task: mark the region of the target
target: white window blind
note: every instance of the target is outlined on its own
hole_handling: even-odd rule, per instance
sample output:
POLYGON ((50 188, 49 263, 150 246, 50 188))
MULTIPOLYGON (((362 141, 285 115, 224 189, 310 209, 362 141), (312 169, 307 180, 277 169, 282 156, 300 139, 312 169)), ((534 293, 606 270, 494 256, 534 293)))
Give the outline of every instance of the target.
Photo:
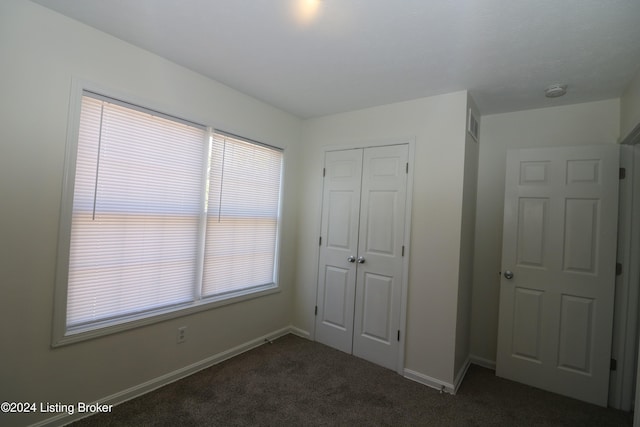
POLYGON ((280 150, 236 137, 208 132, 205 128, 85 91, 82 101, 76 159, 67 284, 66 333, 94 329, 227 298, 275 287, 282 159, 280 150))
POLYGON ((282 153, 278 150, 221 134, 215 134, 212 141, 212 157, 210 177, 203 282, 203 296, 215 296, 247 288, 273 284, 279 212, 279 201, 282 153))
POLYGON ((198 223, 201 209, 202 165, 206 137, 205 130, 84 95, 82 105, 76 165, 68 285, 67 326, 71 327, 182 303, 192 299, 197 260, 198 223))

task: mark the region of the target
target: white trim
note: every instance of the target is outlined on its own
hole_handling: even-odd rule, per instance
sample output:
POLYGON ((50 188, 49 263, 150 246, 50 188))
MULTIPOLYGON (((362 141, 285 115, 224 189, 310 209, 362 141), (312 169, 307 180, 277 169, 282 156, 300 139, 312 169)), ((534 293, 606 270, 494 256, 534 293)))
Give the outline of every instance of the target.
POLYGON ((322 152, 325 153, 329 151, 340 151, 352 149, 359 149, 397 145, 409 144, 410 148, 410 154, 412 154, 411 146, 415 144, 415 136, 408 136, 404 137, 387 138, 375 139, 367 139, 347 140, 334 144, 322 146, 322 152))
MULTIPOLYGON (((638 320, 640 292, 640 250, 640 133, 639 130, 633 149, 633 173, 627 179, 632 179, 633 202, 631 208, 631 244, 629 258, 629 287, 630 291, 628 308, 630 316, 627 320, 628 329, 626 336, 627 346, 625 360, 623 368, 625 373, 623 391, 623 402, 629 402, 629 410, 636 410, 637 414, 639 408, 634 401, 634 390, 637 397, 640 390, 635 389, 634 371, 637 379, 638 375, 636 371, 636 360, 638 356, 638 320)), ((640 124, 636 127, 640 130, 640 124)))
POLYGON ((401 285, 401 296, 400 319, 399 325, 401 332, 398 355, 397 368, 397 373, 403 376, 404 366, 407 329, 408 305, 409 273, 409 262, 411 255, 411 234, 412 207, 413 193, 414 171, 416 169, 415 158, 415 138, 412 138, 407 141, 409 150, 407 160, 409 164, 408 171, 406 192, 405 213, 404 245, 405 249, 403 264, 403 279, 401 285))
MULTIPOLYGON (((257 338, 184 367, 152 379, 108 396, 91 403, 92 404, 100 403, 102 405, 117 405, 141 396, 169 384, 189 376, 197 372, 217 364, 279 338, 290 333, 294 333, 301 330, 290 326, 272 332, 257 338)), ((31 427, 52 426, 62 426, 89 416, 92 414, 78 413, 71 415, 63 413, 31 425, 31 427)))
POLYGON ((312 340, 310 332, 293 326, 291 326, 290 329, 290 333, 297 336, 308 340, 312 340))
MULTIPOLYGON (((193 125, 205 127, 210 126, 215 129, 218 128, 217 123, 211 123, 203 117, 194 117, 196 114, 192 112, 179 111, 175 105, 169 105, 163 102, 146 97, 129 90, 123 90, 109 84, 104 84, 76 75, 71 75, 71 97, 77 97, 78 104, 81 99, 83 91, 87 91, 99 96, 101 95, 119 102, 150 110, 193 125)), ((78 120, 79 118, 79 109, 78 111, 78 120)))
POLYGON ((617 362, 617 369, 611 373, 609 388, 609 404, 612 408, 628 411, 632 409, 633 401, 632 397, 634 384, 633 375, 635 368, 635 360, 637 329, 638 290, 639 281, 637 263, 632 261, 639 258, 638 250, 640 219, 632 213, 640 211, 640 201, 636 195, 640 190, 639 174, 634 172, 634 168, 640 157, 640 146, 620 145, 620 167, 626 168, 627 175, 625 179, 620 181, 617 262, 622 263, 622 274, 616 277, 616 289, 614 313, 614 323, 612 341, 612 356, 617 362))
MULTIPOLYGON (((162 322, 171 319, 178 318, 232 304, 281 292, 280 288, 273 284, 247 290, 243 290, 230 294, 224 298, 211 297, 206 299, 169 307, 164 309, 154 311, 143 317, 136 316, 119 318, 115 321, 108 321, 101 324, 93 324, 87 329, 79 329, 72 331, 66 331, 62 337, 53 336, 52 347, 59 347, 116 333, 162 322)), ((65 310, 66 308, 66 287, 65 289, 65 310)))
POLYGON ((620 144, 631 145, 636 145, 640 144, 640 123, 638 123, 625 137, 620 140, 620 144))
POLYGON ((67 288, 70 240, 71 231, 76 162, 76 155, 80 118, 82 93, 84 88, 90 84, 72 76, 67 125, 67 138, 65 146, 65 156, 62 187, 62 191, 56 257, 56 267, 54 287, 54 306, 52 312, 52 327, 51 342, 52 346, 66 335, 67 288))
POLYGON ((455 394, 456 388, 453 384, 444 382, 440 380, 409 369, 403 369, 404 377, 411 380, 432 388, 451 394, 455 394))
POLYGON ((468 357, 459 371, 454 380, 454 390, 453 394, 456 394, 463 381, 466 374, 471 364, 470 359, 469 357, 468 357))
POLYGON ((495 371, 496 367, 496 362, 497 361, 488 359, 473 355, 469 356, 470 363, 495 371))
POLYGON ((313 258, 315 261, 315 271, 313 283, 315 289, 314 294, 315 296, 314 305, 309 312, 312 328, 311 335, 311 339, 315 341, 316 339, 317 325, 317 310, 319 297, 318 295, 319 289, 318 282, 320 274, 320 256, 321 248, 320 241, 322 234, 322 215, 324 192, 324 186, 326 151, 328 151, 323 149, 321 159, 319 159, 318 174, 321 177, 319 182, 318 191, 316 191, 316 206, 320 208, 316 210, 317 215, 316 219, 318 228, 317 233, 314 237, 314 244, 313 245, 314 249, 313 258), (315 242, 320 242, 316 245, 315 242))
MULTIPOLYGON (((640 427, 640 357, 637 357, 637 361, 634 367, 636 377, 631 386, 633 388, 635 382, 635 387, 631 392, 635 391, 635 398, 632 402, 632 408, 634 411, 633 426, 640 427)), ((632 212, 637 214, 632 216, 633 218, 632 228, 635 227, 635 237, 632 241, 631 259, 638 260, 640 257, 640 238, 637 231, 640 229, 640 216, 636 213, 640 211, 640 201, 637 197, 632 207, 632 212)), ((628 137, 624 140, 634 145, 634 164, 640 165, 640 132, 635 132, 635 138, 628 137)), ((633 262, 633 273, 630 280, 637 284, 640 280, 640 268, 637 262, 633 262)), ((640 173, 633 173, 633 185, 635 194, 640 194, 640 173)), ((636 351, 635 355, 640 354, 640 343, 636 342, 632 349, 636 351)), ((639 123, 633 131, 640 130, 640 124, 639 123)), ((636 332, 635 338, 640 342, 640 338, 636 332)), ((636 305, 636 314, 638 309, 636 305)))
POLYGON ((403 370, 404 377, 411 380, 432 388, 454 395, 456 394, 463 381, 466 374, 471 364, 470 356, 464 363, 455 378, 453 384, 442 381, 413 370, 407 369, 403 370))

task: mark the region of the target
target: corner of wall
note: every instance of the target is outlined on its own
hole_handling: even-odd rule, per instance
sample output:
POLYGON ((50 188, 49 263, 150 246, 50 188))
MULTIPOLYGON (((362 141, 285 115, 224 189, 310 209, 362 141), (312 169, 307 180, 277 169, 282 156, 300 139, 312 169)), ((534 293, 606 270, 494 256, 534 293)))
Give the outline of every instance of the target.
POLYGON ((479 122, 479 112, 471 95, 467 92, 467 101, 465 111, 466 120, 464 126, 465 132, 464 155, 464 171, 462 195, 462 206, 459 267, 456 330, 456 347, 455 352, 454 375, 459 375, 462 369, 466 370, 470 353, 472 292, 474 254, 477 183, 479 152, 479 143, 468 131, 469 120, 472 113, 479 122))
POLYGON ((620 134, 621 140, 626 139, 640 124, 640 69, 627 88, 624 92, 620 99, 620 134))

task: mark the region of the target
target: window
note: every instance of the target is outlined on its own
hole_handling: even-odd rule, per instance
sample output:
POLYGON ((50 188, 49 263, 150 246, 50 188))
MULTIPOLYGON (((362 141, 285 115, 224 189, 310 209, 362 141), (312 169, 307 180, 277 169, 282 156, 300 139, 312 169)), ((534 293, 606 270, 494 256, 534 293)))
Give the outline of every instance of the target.
POLYGON ((73 188, 66 190, 73 194, 68 244, 60 247, 68 253, 59 268, 67 272, 57 279, 66 292, 64 331, 66 337, 138 321, 184 309, 208 307, 213 303, 276 289, 277 260, 282 154, 281 150, 85 91, 82 97, 74 170, 66 173, 73 175, 73 188))

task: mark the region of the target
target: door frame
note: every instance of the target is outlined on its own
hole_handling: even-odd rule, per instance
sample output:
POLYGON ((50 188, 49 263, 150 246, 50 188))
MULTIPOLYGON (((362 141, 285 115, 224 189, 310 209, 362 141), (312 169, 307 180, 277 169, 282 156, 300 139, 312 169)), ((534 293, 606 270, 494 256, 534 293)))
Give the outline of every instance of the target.
POLYGON ((622 292, 629 304, 616 304, 615 322, 624 321, 619 332, 614 326, 614 338, 618 338, 618 371, 615 380, 610 383, 610 391, 615 399, 610 399, 610 405, 617 409, 630 410, 635 409, 633 425, 640 426, 640 333, 638 322, 640 303, 640 236, 640 180, 640 122, 620 141, 621 149, 621 167, 627 168, 625 180, 626 194, 621 191, 620 217, 619 232, 619 248, 623 249, 618 254, 618 261, 623 263, 622 274, 619 278, 623 286, 622 292), (626 203, 621 203, 624 196, 626 203), (635 373, 635 380, 631 379, 635 373))
POLYGON ((638 349, 638 309, 640 293, 640 266, 637 261, 640 257, 640 218, 637 214, 640 210, 640 138, 640 134, 635 142, 625 140, 620 146, 620 167, 626 169, 626 178, 620 181, 619 203, 618 242, 617 262, 622 264, 621 274, 616 277, 616 293, 614 309, 614 323, 612 341, 612 357, 617 363, 616 370, 612 371, 609 389, 609 405, 614 408, 626 411, 633 410, 633 391, 635 386, 636 364, 636 357, 638 349))
MULTIPOLYGON (((400 339, 396 371, 400 375, 404 375, 404 364, 406 343, 408 290, 409 280, 409 261, 411 254, 411 221, 413 190, 413 179, 415 166, 413 162, 415 158, 415 137, 406 137, 402 138, 392 138, 369 140, 346 141, 342 143, 333 144, 322 147, 322 168, 324 163, 327 152, 354 149, 362 149, 395 145, 408 145, 408 156, 409 168, 407 176, 406 199, 405 206, 404 241, 405 251, 404 255, 401 287, 400 328, 400 339)), ((319 267, 318 263, 319 249, 316 249, 316 270, 314 279, 316 300, 315 299, 316 308, 318 303, 318 289, 319 267)), ((322 207, 323 183, 318 192, 320 210, 322 207)), ((315 342, 316 330, 316 320, 314 315, 312 338, 315 342)), ((322 218, 320 214, 318 228, 318 236, 321 236, 322 218)))

